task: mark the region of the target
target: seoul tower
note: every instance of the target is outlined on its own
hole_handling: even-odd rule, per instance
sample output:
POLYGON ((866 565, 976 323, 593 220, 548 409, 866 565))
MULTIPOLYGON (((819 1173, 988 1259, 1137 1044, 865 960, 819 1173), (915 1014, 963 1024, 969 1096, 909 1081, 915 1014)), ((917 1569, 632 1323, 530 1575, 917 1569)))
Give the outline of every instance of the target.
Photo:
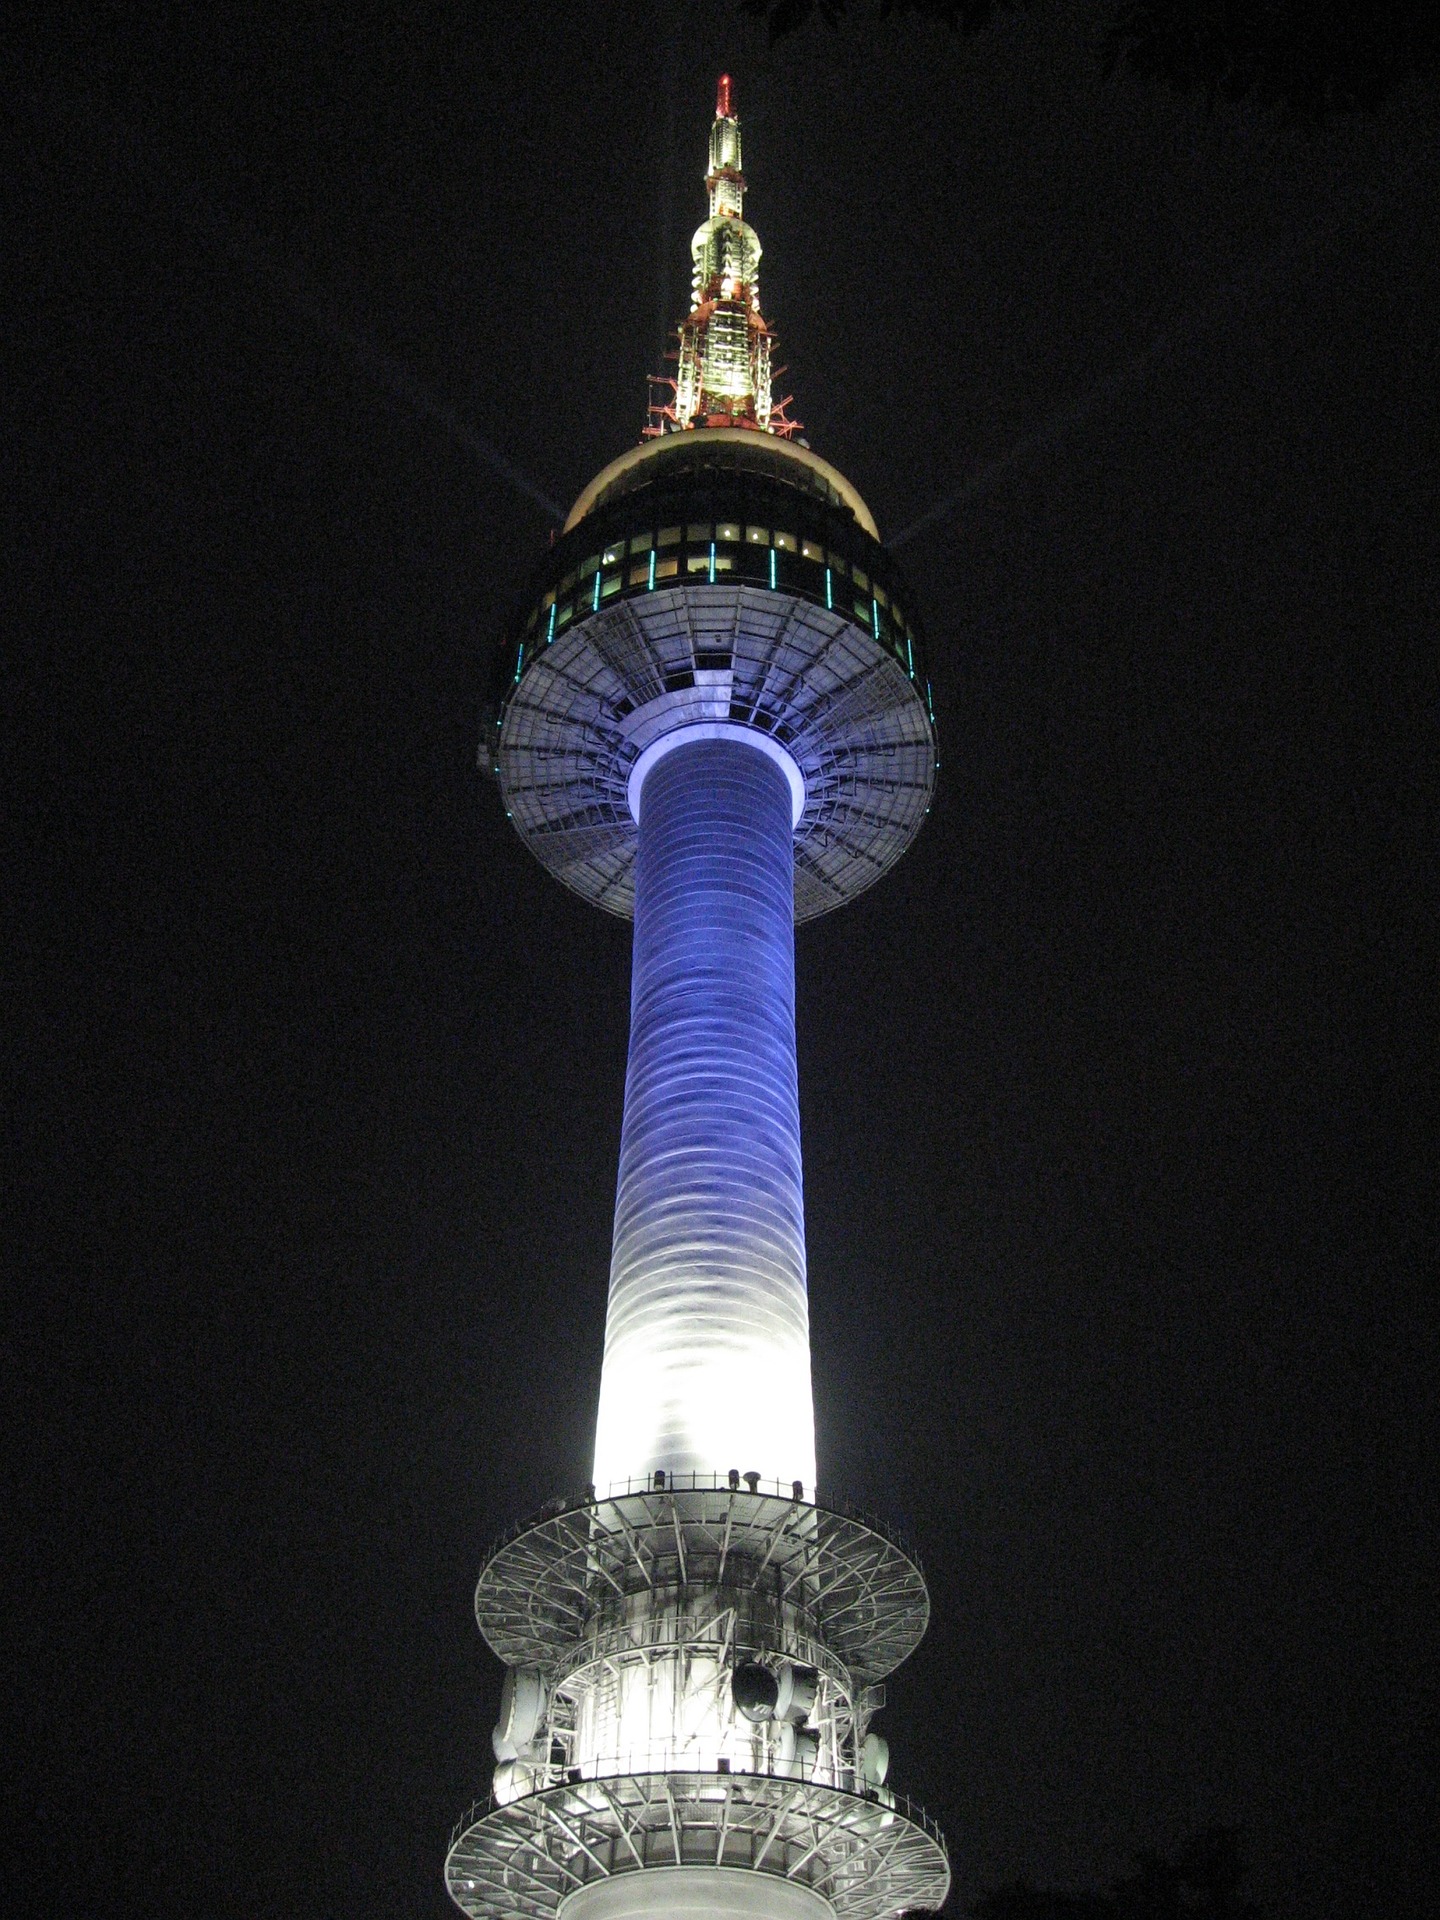
POLYGON ((507 635, 482 754, 516 829, 550 873, 597 907, 634 921, 631 1023, 593 1483, 518 1526, 493 1549, 479 1577, 475 1614, 505 1671, 492 1793, 458 1823, 445 1864, 450 1896, 474 1920, 641 1920, 641 1916, 719 1916, 721 1920, 873 1920, 942 1904, 951 1880, 942 1835, 887 1782, 888 1744, 871 1726, 890 1674, 923 1637, 929 1602, 917 1560, 891 1532, 817 1490, 795 1042, 794 926, 845 904, 900 858, 929 810, 936 770, 934 726, 915 604, 856 489, 802 443, 771 390, 773 338, 759 307, 760 239, 743 217, 742 137, 729 76, 721 77, 708 154, 709 215, 694 233, 692 309, 681 325, 674 388, 639 445, 599 472, 574 505, 507 635))

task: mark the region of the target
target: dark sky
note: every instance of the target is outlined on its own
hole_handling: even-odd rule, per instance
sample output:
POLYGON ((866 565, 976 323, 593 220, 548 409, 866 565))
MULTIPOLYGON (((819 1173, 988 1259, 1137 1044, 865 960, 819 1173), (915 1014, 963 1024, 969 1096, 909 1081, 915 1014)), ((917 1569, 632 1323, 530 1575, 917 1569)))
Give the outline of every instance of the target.
POLYGON ((5 685, 20 851, 7 855, 7 1240, 18 1266, 3 1404, 15 1466, 7 1748, 21 1762, 19 1915, 441 1917, 448 1828, 486 1781, 499 1674, 469 1616, 474 1573, 496 1531, 589 1472, 626 1040, 629 934, 546 879, 473 769, 488 644, 546 538, 545 514, 475 452, 481 435, 562 503, 637 435, 661 326, 682 310, 716 71, 735 71, 766 303, 812 445, 853 478, 891 535, 953 501, 901 549, 929 620, 944 759, 937 808, 907 860, 855 907, 801 930, 797 966, 816 1390, 824 1486, 908 1530, 932 1579, 932 1632, 890 1688, 895 1775, 949 1830, 960 1899, 1011 1877, 1094 1886, 1203 1821, 1248 1822, 1262 1890, 1283 1916, 1387 1917, 1419 1909, 1436 1791, 1429 1092, 1434 985, 1437 171, 1432 97, 1303 137, 1248 106, 1204 108, 1099 72, 1077 6, 1040 5, 966 43, 908 23, 809 30, 774 53, 729 0, 703 8, 478 7, 42 10, 7 28, 10 396, 5 685), (401 363, 464 431, 386 388, 376 355, 401 363))

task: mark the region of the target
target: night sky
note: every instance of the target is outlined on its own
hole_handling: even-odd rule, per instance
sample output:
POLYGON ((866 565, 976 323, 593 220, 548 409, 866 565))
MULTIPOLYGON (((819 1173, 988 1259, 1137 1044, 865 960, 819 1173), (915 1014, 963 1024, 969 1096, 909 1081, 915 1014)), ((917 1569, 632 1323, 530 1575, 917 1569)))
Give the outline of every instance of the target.
POLYGON ((470 1616, 474 1575, 495 1533, 590 1472, 627 1033, 629 933, 547 879, 474 764, 489 645, 547 539, 547 515, 486 449, 562 505, 638 435, 664 332, 683 310, 717 71, 735 73, 765 304, 810 443, 860 487, 904 559, 928 620, 943 760, 936 809, 906 860, 856 905, 800 930, 796 966, 821 1484, 911 1535, 932 1583, 931 1633, 889 1688, 894 1777, 946 1826, 962 1902, 1008 1879, 1094 1887, 1209 1821, 1249 1826, 1257 1890, 1281 1916, 1395 1917, 1421 1907, 1435 1790, 1430 1060, 1434 1013, 1437 157, 1432 95, 1303 135, 1251 104, 1215 109, 1099 69, 1079 2, 1022 10, 968 42, 908 21, 810 27, 774 51, 730 0, 699 8, 541 7, 40 9, 7 27, 9 390, 4 688, 17 850, 6 854, 9 1575, 5 1742, 18 1778, 16 1915, 441 1917, 448 1829, 487 1781, 500 1674, 470 1616))

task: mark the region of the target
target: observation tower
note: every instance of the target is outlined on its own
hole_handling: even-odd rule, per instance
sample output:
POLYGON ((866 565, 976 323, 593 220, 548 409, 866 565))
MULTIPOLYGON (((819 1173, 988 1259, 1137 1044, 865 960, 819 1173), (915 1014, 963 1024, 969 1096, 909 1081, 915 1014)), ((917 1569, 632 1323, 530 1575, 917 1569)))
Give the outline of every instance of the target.
POLYGON ((945 1845, 934 1824, 887 1785, 888 1746, 871 1728, 883 1683, 923 1636, 929 1603, 916 1557, 888 1530, 817 1493, 794 1026, 794 927, 856 897, 901 856, 928 811, 936 773, 934 724, 915 604, 855 487, 803 444, 771 391, 773 339, 758 302, 759 239, 744 219, 740 129, 728 75, 720 80, 706 175, 710 214, 694 234, 692 310, 680 326, 677 374, 640 445, 607 466, 580 495, 506 636, 481 755, 516 829, 550 873, 601 909, 634 920, 631 1027, 593 1483, 516 1528, 489 1554, 476 1590, 476 1618, 505 1673, 492 1794, 458 1823, 445 1866, 450 1895, 473 1920, 618 1920, 703 1914, 729 1920, 870 1920, 942 1904, 950 1882, 945 1845))

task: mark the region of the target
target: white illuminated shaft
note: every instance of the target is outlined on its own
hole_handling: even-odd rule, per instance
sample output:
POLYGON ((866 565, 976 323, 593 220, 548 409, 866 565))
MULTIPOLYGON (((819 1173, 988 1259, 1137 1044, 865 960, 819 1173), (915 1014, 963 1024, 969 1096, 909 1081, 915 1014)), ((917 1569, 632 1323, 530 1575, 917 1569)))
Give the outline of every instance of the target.
POLYGON ((813 1490, 815 1475, 794 1012, 792 793, 777 761, 742 739, 701 739, 676 747, 649 770, 641 793, 629 1055, 594 1479, 600 1489, 656 1472, 717 1475, 732 1469, 813 1490))

